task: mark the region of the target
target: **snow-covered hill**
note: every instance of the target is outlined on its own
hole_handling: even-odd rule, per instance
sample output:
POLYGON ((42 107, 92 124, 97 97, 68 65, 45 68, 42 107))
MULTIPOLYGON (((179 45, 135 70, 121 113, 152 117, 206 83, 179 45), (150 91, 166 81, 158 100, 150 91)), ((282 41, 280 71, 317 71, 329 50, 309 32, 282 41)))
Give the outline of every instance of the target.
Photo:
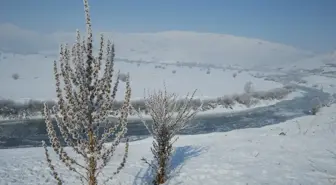
POLYGON ((281 62, 290 63, 307 57, 311 55, 311 53, 288 46, 276 43, 272 43, 264 40, 239 37, 222 34, 203 33, 174 31, 167 32, 134 34, 117 34, 111 35, 116 44, 118 53, 117 57, 137 60, 162 61, 201 62, 199 63, 217 64, 221 65, 226 64, 238 64, 244 66, 250 66, 264 64, 271 65, 281 62))
POLYGON ((273 69, 280 68, 284 69, 285 70, 305 70, 324 69, 326 72, 328 69, 328 67, 333 66, 335 67, 336 65, 336 51, 332 51, 334 52, 331 52, 319 54, 314 55, 310 57, 298 60, 292 63, 280 63, 277 65, 273 67, 273 69))
MULTIPOLYGON (((188 62, 212 64, 222 65, 237 64, 244 66, 267 65, 271 66, 281 63, 290 63, 313 56, 312 52, 299 49, 286 45, 253 38, 248 38, 224 34, 204 33, 188 31, 165 31, 167 32, 147 33, 125 33, 105 32, 104 34, 115 42, 116 46, 116 57, 131 60, 139 60, 161 62, 163 61, 168 62, 188 62)), ((41 53, 58 54, 58 46, 60 43, 71 42, 75 41, 75 30, 72 32, 57 32, 49 34, 38 33, 32 30, 27 30, 11 24, 0 24, 0 50, 16 53, 41 53)), ((95 28, 95 44, 99 44, 99 32, 95 28)))
MULTIPOLYGON (((142 98, 144 94, 144 89, 154 89, 163 88, 164 82, 170 91, 183 95, 198 89, 196 96, 207 97, 213 98, 225 95, 230 95, 244 92, 244 84, 251 81, 256 91, 262 91, 280 87, 283 85, 278 83, 264 80, 260 78, 256 78, 251 76, 248 71, 219 68, 191 67, 186 66, 170 65, 151 63, 136 63, 116 62, 115 69, 121 71, 121 73, 131 73, 132 97, 135 99, 142 98), (238 76, 233 77, 234 73, 238 76)), ((53 60, 57 59, 56 57, 44 56, 40 54, 25 55, 17 54, 2 54, 0 64, 0 97, 16 100, 25 99, 49 100, 55 98, 55 85, 53 73, 53 60), (13 79, 13 74, 18 74, 18 79, 13 79)), ((122 98, 124 85, 121 84, 118 98, 122 98)))

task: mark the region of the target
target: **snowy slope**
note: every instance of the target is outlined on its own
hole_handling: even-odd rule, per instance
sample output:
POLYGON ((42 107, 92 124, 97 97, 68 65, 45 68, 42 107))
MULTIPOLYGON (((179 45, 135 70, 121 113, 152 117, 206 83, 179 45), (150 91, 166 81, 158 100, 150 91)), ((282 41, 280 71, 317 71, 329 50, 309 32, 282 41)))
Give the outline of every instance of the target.
POLYGON ((310 56, 311 53, 288 46, 276 43, 272 43, 264 40, 240 37, 223 34, 201 33, 194 32, 174 31, 168 31, 166 32, 135 34, 122 34, 118 33, 114 34, 109 34, 115 42, 117 47, 117 57, 138 60, 140 59, 150 61, 169 61, 194 62, 218 64, 239 64, 243 66, 249 66, 261 64, 267 64, 271 65, 281 62, 287 62, 289 63, 310 56))
POLYGON ((327 53, 313 55, 313 56, 299 60, 296 61, 291 63, 281 63, 273 68, 280 67, 287 70, 293 70, 297 69, 297 70, 301 69, 305 70, 318 69, 323 68, 327 69, 328 64, 335 65, 336 65, 336 51, 331 52, 327 53))
MULTIPOLYGON (((166 32, 144 33, 131 33, 103 32, 107 37, 112 39, 116 45, 116 57, 132 60, 139 60, 150 61, 189 62, 224 65, 237 64, 244 66, 264 65, 266 64, 270 66, 281 63, 290 63, 312 56, 312 52, 299 49, 286 45, 267 41, 259 39, 242 37, 225 34, 204 33, 188 31, 164 31, 166 32)), ((49 34, 38 33, 33 30, 28 30, 6 23, 8 24, 0 24, 0 40, 4 41, 0 43, 0 50, 17 53, 49 53, 58 54, 58 46, 60 43, 71 42, 75 40, 75 30, 68 32, 57 32, 49 34)), ((95 41, 98 41, 100 30, 94 29, 95 41)))
MULTIPOLYGON (((334 155, 329 151, 335 151, 336 107, 325 108, 316 116, 307 116, 284 122, 280 124, 261 128, 236 130, 230 132, 191 136, 181 136, 176 145, 176 152, 173 158, 173 171, 174 176, 168 185, 180 184, 191 184, 200 185, 204 184, 215 185, 222 184, 253 185, 270 184, 274 185, 301 184, 328 185, 335 176, 336 172, 334 155), (285 135, 279 135, 282 131, 285 135)), ((49 173, 42 148, 27 148, 23 149, 14 149, 0 150, 0 184, 23 185, 55 184, 49 173)), ((151 144, 151 138, 130 143, 129 159, 125 168, 115 180, 115 183, 140 185, 145 184, 150 180, 150 174, 146 165, 141 162, 142 156, 151 159, 151 154, 149 148, 151 144)), ((73 174, 69 173, 62 166, 61 176, 71 185, 79 184, 73 174)), ((114 168, 121 156, 116 154, 115 160, 109 165, 105 171, 106 176, 114 171, 114 168)), ((117 152, 122 151, 121 145, 117 152)), ((52 156, 55 162, 56 157, 52 156)))
MULTIPOLYGON (((240 72, 236 70, 231 70, 227 69, 224 71, 221 69, 210 68, 210 74, 207 74, 207 68, 194 67, 190 68, 185 66, 170 65, 168 66, 161 64, 160 66, 166 69, 156 68, 157 64, 147 64, 143 63, 139 66, 135 63, 116 62, 115 67, 116 71, 119 70, 123 73, 130 73, 131 77, 132 93, 132 99, 142 98, 144 94, 144 89, 162 89, 165 82, 168 89, 173 92, 184 95, 198 89, 196 96, 207 97, 213 98, 225 95, 230 95, 243 92, 245 83, 249 81, 253 82, 256 91, 268 90, 283 86, 275 82, 266 81, 262 79, 251 77, 247 71, 240 72), (237 73, 237 77, 233 77, 233 73, 237 73)), ((0 62, 0 87, 0 98, 7 98, 15 100, 33 99, 48 100, 55 98, 55 82, 53 74, 53 60, 58 59, 55 57, 46 57, 40 54, 29 55, 11 54, 2 54, 2 59, 0 62), (16 73, 19 75, 19 79, 15 80, 11 76, 16 73)), ((121 99, 124 92, 124 84, 121 83, 117 98, 121 99)))

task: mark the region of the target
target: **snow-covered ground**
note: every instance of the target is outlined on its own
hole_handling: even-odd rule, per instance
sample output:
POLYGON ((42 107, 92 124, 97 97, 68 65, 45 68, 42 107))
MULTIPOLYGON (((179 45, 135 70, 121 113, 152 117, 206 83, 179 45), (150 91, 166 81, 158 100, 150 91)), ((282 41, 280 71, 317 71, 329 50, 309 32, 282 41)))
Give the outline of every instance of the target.
POLYGON ((324 91, 330 93, 335 93, 336 91, 336 82, 335 78, 329 78, 325 76, 315 75, 310 75, 302 78, 305 82, 306 83, 302 85, 304 85, 312 87, 323 90, 324 91))
MULTIPOLYGON (((181 136, 176 145, 176 151, 172 161, 174 176, 168 184, 172 185, 179 184, 203 184, 216 185, 221 184, 254 185, 269 184, 280 185, 291 184, 295 185, 304 184, 324 185, 331 184, 330 180, 336 176, 335 160, 333 152, 336 148, 335 141, 336 135, 336 105, 322 110, 318 115, 301 117, 276 125, 268 126, 261 128, 236 130, 225 133, 215 133, 203 135, 187 136, 181 136), (281 135, 282 131, 286 135, 281 135)), ((56 184, 50 175, 47 165, 44 159, 44 152, 42 148, 13 149, 0 150, 0 184, 7 185, 40 185, 56 184)), ((146 165, 141 160, 142 156, 151 159, 150 149, 152 138, 139 141, 131 142, 128 161, 126 167, 115 179, 116 183, 140 185, 150 180, 150 174, 146 165)), ((80 183, 74 176, 62 167, 61 176, 70 184, 74 185, 80 183)), ((114 167, 118 162, 120 155, 117 156, 104 172, 106 176, 114 171, 114 167)), ((117 151, 122 151, 123 143, 117 151)), ((57 161, 54 155, 53 160, 57 161)))
MULTIPOLYGON (((225 95, 230 95, 236 93, 242 93, 244 90, 244 84, 249 81, 253 82, 256 91, 260 91, 267 90, 283 86, 278 83, 267 81, 250 76, 247 71, 239 72, 235 70, 210 69, 210 74, 207 74, 207 68, 203 68, 195 67, 191 68, 184 66, 168 66, 157 64, 149 64, 141 63, 139 67, 136 63, 116 62, 115 69, 125 73, 129 72, 131 76, 132 98, 136 99, 144 97, 144 89, 162 89, 164 82, 170 91, 177 93, 182 96, 195 90, 198 89, 196 96, 214 98, 225 95), (166 69, 158 68, 154 68, 157 66, 163 67, 166 69), (234 78, 233 76, 234 72, 238 75, 234 78)), ((8 98, 13 100, 36 99, 49 100, 55 98, 55 82, 53 74, 53 60, 57 58, 46 58, 42 55, 23 55, 17 54, 15 55, 10 55, 0 62, 0 88, 0 98, 8 98), (18 74, 20 79, 14 80, 12 77, 13 74, 18 74)), ((121 84, 118 93, 117 98, 122 99, 124 91, 124 84, 121 84)))
MULTIPOLYGON (((283 84, 272 81, 267 81, 262 78, 258 78, 251 75, 251 71, 247 69, 233 69, 229 67, 214 68, 216 67, 192 66, 182 65, 179 63, 152 63, 137 61, 132 62, 117 61, 115 64, 115 71, 120 70, 121 73, 130 73, 131 77, 132 97, 133 100, 143 99, 144 95, 144 90, 162 89, 165 85, 169 91, 182 96, 192 92, 197 89, 195 97, 202 99, 215 99, 226 95, 230 96, 244 93, 244 84, 252 81, 253 91, 267 91, 273 89, 282 87, 283 84)), ((40 54, 32 54, 28 55, 5 53, 1 53, 0 67, 1 71, 0 76, 0 91, 0 99, 8 99, 23 102, 30 100, 54 100, 56 96, 55 91, 55 82, 53 74, 53 60, 57 60, 57 58, 40 54), (18 79, 13 78, 13 74, 17 74, 18 79)), ((202 114, 221 113, 239 111, 259 107, 272 105, 280 101, 278 100, 264 100, 250 107, 239 104, 234 105, 233 109, 218 106, 213 110, 202 112, 202 114)), ((121 82, 117 95, 117 99, 121 100, 125 91, 125 84, 121 82)), ((295 92, 290 94, 290 99, 301 95, 295 92)))
MULTIPOLYGON (((264 76, 285 75, 290 74, 306 82, 299 85, 320 89, 331 94, 336 92, 332 75, 333 70, 325 64, 334 62, 334 53, 311 57, 311 53, 288 46, 255 39, 241 38, 228 35, 186 32, 164 32, 147 34, 112 34, 117 47, 117 58, 134 62, 130 63, 118 61, 115 65, 117 70, 131 75, 132 99, 136 100, 143 97, 145 89, 162 89, 164 82, 168 90, 183 95, 198 88, 196 96, 205 99, 243 93, 245 84, 251 80, 255 91, 265 91, 284 86, 279 82, 265 80, 264 76), (178 61, 197 64, 193 67, 179 65, 178 61), (252 69, 247 66, 259 66, 252 69), (223 67, 213 67, 214 64, 223 67), (274 70, 267 70, 270 66, 274 70)), ((316 115, 300 117, 279 124, 259 128, 235 130, 228 132, 189 136, 181 136, 177 142, 172 163, 174 177, 166 184, 214 184, 261 185, 265 184, 286 185, 323 185, 332 184, 332 177, 336 178, 335 155, 331 151, 335 151, 336 117, 336 105, 325 107, 316 115)), ((22 101, 31 99, 40 100, 55 100, 55 87, 52 62, 57 58, 54 51, 35 54, 24 54, 0 53, 0 98, 22 101), (13 79, 14 74, 18 75, 18 79, 13 79)), ((44 158, 43 148, 0 149, 0 185, 20 185, 55 184, 44 158)), ((146 165, 140 160, 142 157, 151 158, 150 146, 153 139, 149 138, 144 140, 131 142, 128 162, 125 168, 115 179, 116 183, 137 185, 146 184, 150 179, 150 174, 146 165)), ((231 109, 217 107, 212 110, 201 112, 200 115, 244 111, 253 108, 272 105, 284 100, 290 100, 296 97, 304 96, 304 92, 293 92, 282 100, 261 101, 256 105, 249 107, 237 104, 231 109)), ((74 176, 62 167, 61 176, 71 184, 78 184, 74 176)), ((61 35, 54 34, 53 39, 65 41, 73 40, 75 34, 65 34, 61 35)), ((112 173, 121 156, 115 154, 116 158, 105 171, 105 175, 112 173)), ((121 84, 117 98, 121 100, 125 84, 121 84)), ((117 152, 122 151, 123 143, 117 152)), ((54 162, 58 162, 53 155, 54 162)))

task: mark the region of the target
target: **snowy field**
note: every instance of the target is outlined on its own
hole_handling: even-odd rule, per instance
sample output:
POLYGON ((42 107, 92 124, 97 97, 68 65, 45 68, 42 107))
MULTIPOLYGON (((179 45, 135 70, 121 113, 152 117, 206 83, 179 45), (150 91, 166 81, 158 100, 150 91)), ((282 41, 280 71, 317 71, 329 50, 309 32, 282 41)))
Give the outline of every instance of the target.
MULTIPOLYGON (((144 89, 162 89, 164 82, 169 90, 182 96, 192 92, 197 89, 196 96, 201 97, 215 98, 221 96, 244 92, 244 84, 250 81, 254 84, 255 90, 260 91, 268 90, 283 86, 281 84, 252 77, 248 72, 244 71, 240 72, 236 70, 226 70, 210 68, 210 74, 207 74, 207 68, 181 66, 173 65, 166 66, 163 64, 151 64, 141 63, 139 67, 136 63, 115 62, 115 71, 119 70, 123 73, 130 73, 131 77, 132 97, 134 99, 144 98, 144 89), (157 65, 166 69, 156 68, 157 65), (234 79, 233 75, 234 73, 238 74, 234 79)), ((0 88, 0 98, 6 98, 14 100, 20 100, 35 99, 48 100, 55 99, 55 82, 53 74, 53 60, 58 58, 46 58, 42 55, 19 55, 3 54, 6 59, 2 59, 0 63, 0 69, 7 69, 0 72, 0 86, 5 88, 0 88), (18 74, 19 78, 15 81, 11 75, 18 74)), ((118 92, 117 99, 123 99, 124 87, 122 83, 118 92)))
MULTIPOLYGON (((312 57, 312 53, 280 44, 254 39, 242 38, 226 35, 173 31, 147 34, 113 34, 117 49, 117 58, 122 59, 115 62, 115 70, 125 74, 129 72, 131 76, 132 100, 143 99, 144 90, 162 89, 164 82, 168 90, 183 96, 197 89, 196 97, 204 100, 244 93, 245 83, 252 82, 254 91, 268 91, 283 87, 288 82, 314 90, 314 92, 294 91, 282 99, 262 100, 249 107, 242 104, 235 104, 230 108, 216 107, 211 110, 202 111, 199 115, 228 114, 239 112, 242 120, 256 108, 265 107, 259 111, 264 114, 271 113, 266 119, 249 118, 253 123, 246 124, 247 129, 237 128, 231 131, 197 135, 184 135, 177 141, 172 163, 172 178, 166 185, 189 184, 201 185, 203 184, 216 185, 220 184, 253 185, 324 185, 333 184, 336 177, 335 159, 336 105, 322 108, 317 115, 308 115, 302 111, 311 110, 309 103, 301 103, 325 93, 336 94, 334 69, 330 64, 335 62, 335 53, 320 55, 312 57), (249 124, 266 125, 279 118, 279 114, 297 115, 301 117, 291 118, 278 124, 255 128, 248 128, 249 124), (299 102, 294 105, 287 102, 299 102), (278 103, 283 103, 281 107, 277 107, 278 103), (258 124, 258 119, 265 122, 258 124)), ((54 51, 35 54, 15 54, 7 52, 0 52, 0 99, 7 99, 23 102, 30 100, 55 100, 55 85, 53 73, 53 60, 58 60, 54 51)), ((44 158, 43 148, 0 149, 0 185, 50 185, 55 184, 44 158)), ((144 157, 151 159, 150 147, 152 143, 152 137, 143 140, 131 142, 127 165, 114 180, 116 184, 124 184, 141 185, 150 184, 151 174, 146 165, 140 159, 144 157)), ((123 145, 122 143, 115 158, 105 171, 105 177, 114 172, 115 166, 120 160, 123 145)), ((81 184, 75 178, 74 174, 68 173, 61 164, 61 177, 72 185, 81 184)), ((122 82, 116 99, 122 100, 124 91, 124 85, 122 82)), ((66 41, 73 40, 74 35, 63 34, 61 40, 66 41)), ((222 124, 239 124, 230 122, 222 124)), ((129 118, 134 120, 136 115, 129 118)), ((53 155, 54 162, 58 162, 53 155)))
MULTIPOLYGON (((181 136, 176 145, 172 168, 174 177, 167 184, 173 185, 178 184, 203 184, 216 185, 220 184, 255 185, 267 184, 282 185, 286 184, 301 185, 326 185, 331 183, 336 174, 334 154, 330 151, 335 151, 336 113, 336 106, 323 109, 317 116, 306 116, 284 122, 280 124, 261 128, 236 130, 229 132, 190 136, 181 136), (281 135, 282 131, 286 135, 281 135)), ((0 184, 7 185, 47 185, 56 184, 50 175, 47 165, 44 160, 44 152, 42 148, 28 148, 24 149, 14 149, 0 150, 0 184)), ((142 157, 151 158, 150 148, 152 140, 147 139, 130 143, 129 159, 125 168, 115 180, 117 183, 138 185, 145 184, 150 180, 150 173, 146 165, 141 161, 142 157)), ((74 176, 62 168, 61 175, 69 184, 74 185, 79 183, 74 176)), ((116 163, 112 163, 105 171, 106 176, 113 171, 116 163)), ((116 151, 122 151, 122 146, 116 151)))
MULTIPOLYGON (((117 61, 115 64, 115 71, 119 71, 123 74, 130 73, 131 77, 132 96, 131 99, 136 100, 143 99, 145 90, 155 90, 162 89, 165 83, 168 90, 182 96, 192 93, 197 88, 195 98, 206 100, 212 99, 214 100, 220 97, 227 96, 233 96, 245 93, 245 84, 252 81, 252 91, 259 92, 264 92, 285 86, 280 83, 272 81, 267 81, 262 78, 257 78, 251 75, 252 71, 247 69, 234 69, 231 67, 217 67, 200 65, 194 64, 194 66, 186 64, 176 63, 154 63, 126 60, 128 61, 117 61)), ((30 100, 55 100, 55 82, 53 74, 53 60, 57 60, 57 58, 49 55, 35 54, 26 55, 7 53, 1 53, 0 69, 7 69, 0 72, 0 86, 5 88, 0 88, 0 99, 8 99, 20 102, 27 102, 30 100), (16 78, 12 75, 17 75, 16 78)), ((212 110, 204 110, 201 114, 212 114, 225 113, 246 110, 259 107, 273 105, 280 101, 279 99, 270 99, 268 100, 261 100, 256 104, 249 106, 237 103, 230 108, 218 105, 212 110)), ((117 93, 117 99, 122 101, 125 86, 122 82, 117 93)), ((285 99, 290 99, 301 96, 301 92, 292 92, 285 99)), ((39 112, 30 118, 41 117, 39 112)), ((129 119, 135 119, 139 117, 132 115, 129 119)), ((1 118, 3 121, 7 118, 1 118)))

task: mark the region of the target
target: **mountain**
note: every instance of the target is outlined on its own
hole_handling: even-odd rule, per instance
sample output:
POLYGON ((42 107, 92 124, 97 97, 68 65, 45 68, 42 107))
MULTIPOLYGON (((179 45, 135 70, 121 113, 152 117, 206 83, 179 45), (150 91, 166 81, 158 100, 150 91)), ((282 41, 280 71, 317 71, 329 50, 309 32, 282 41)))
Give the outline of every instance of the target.
MULTIPOLYGON (((226 34, 205 33, 186 31, 164 31, 166 32, 148 33, 123 33, 105 32, 104 34, 115 42, 116 46, 116 57, 121 59, 151 61, 158 62, 184 62, 201 63, 221 65, 240 65, 246 67, 248 66, 265 65, 273 66, 282 63, 292 63, 313 56, 312 52, 286 45, 253 38, 240 37, 226 34)), ((0 26, 0 32, 2 32, 0 39, 0 50, 13 53, 27 54, 30 53, 49 53, 58 54, 59 49, 58 45, 67 41, 70 45, 76 38, 75 31, 71 32, 40 33, 30 30, 25 30, 14 25, 6 24, 0 26)), ((99 43, 99 31, 95 31, 95 40, 96 48, 99 43)))
POLYGON ((276 65, 282 63, 292 63, 313 56, 312 52, 306 51, 282 44, 274 43, 258 39, 240 37, 223 34, 203 33, 180 31, 166 31, 168 32, 148 33, 114 33, 116 34, 107 33, 106 35, 111 36, 116 45, 117 57, 120 58, 125 58, 133 60, 156 61, 169 61, 190 62, 223 65, 237 64, 246 67, 260 65, 276 65))

